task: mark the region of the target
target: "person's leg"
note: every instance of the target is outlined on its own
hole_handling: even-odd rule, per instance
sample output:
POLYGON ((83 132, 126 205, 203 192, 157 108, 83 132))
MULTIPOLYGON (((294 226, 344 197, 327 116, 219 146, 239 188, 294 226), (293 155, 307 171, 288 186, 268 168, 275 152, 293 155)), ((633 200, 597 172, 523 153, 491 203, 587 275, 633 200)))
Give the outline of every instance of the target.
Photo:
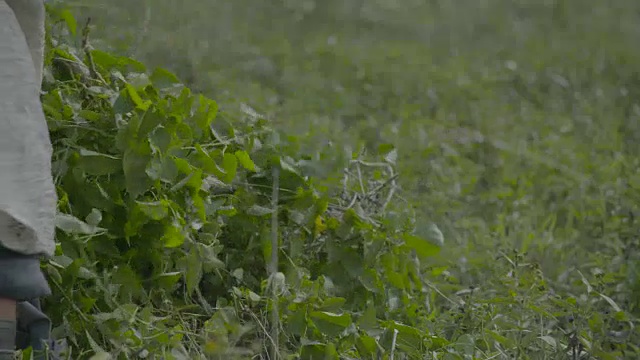
POLYGON ((9 360, 14 359, 14 353, 16 333, 16 300, 14 299, 0 297, 0 360, 9 360))
POLYGON ((43 341, 49 340, 50 322, 46 316, 26 300, 36 299, 50 294, 50 288, 41 270, 39 257, 34 255, 23 255, 0 246, 0 360, 7 359, 13 359, 13 352, 15 347, 17 322, 19 318, 25 330, 30 334, 29 345, 36 351, 44 350, 43 341))

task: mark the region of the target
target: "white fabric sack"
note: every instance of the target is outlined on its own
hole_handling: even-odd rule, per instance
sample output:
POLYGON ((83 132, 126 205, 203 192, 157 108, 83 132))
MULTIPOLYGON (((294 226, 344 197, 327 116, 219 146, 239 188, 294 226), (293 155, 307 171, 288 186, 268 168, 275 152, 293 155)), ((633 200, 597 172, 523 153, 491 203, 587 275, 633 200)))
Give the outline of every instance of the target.
POLYGON ((44 20, 45 14, 43 0, 0 0, 0 244, 8 249, 27 255, 52 255, 55 248, 55 219, 57 198, 51 172, 52 149, 46 122, 39 97, 42 72, 44 41, 44 20))

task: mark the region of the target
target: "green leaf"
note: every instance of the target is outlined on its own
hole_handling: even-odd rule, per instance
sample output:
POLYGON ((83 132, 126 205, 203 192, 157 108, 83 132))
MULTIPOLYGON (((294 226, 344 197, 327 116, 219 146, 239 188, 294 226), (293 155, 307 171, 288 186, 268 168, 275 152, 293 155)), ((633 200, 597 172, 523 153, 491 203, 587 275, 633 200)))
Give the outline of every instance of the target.
POLYGON ((138 137, 142 138, 146 137, 154 130, 165 121, 166 118, 156 109, 152 109, 146 112, 145 112, 141 120, 140 125, 138 129, 138 137))
POLYGON ((127 150, 124 154, 123 161, 123 165, 125 177, 126 188, 132 198, 134 199, 147 191, 151 184, 151 180, 146 173, 146 168, 152 158, 148 155, 142 155, 132 150, 127 150))
POLYGON ((117 173, 122 171, 122 159, 118 158, 118 157, 84 149, 79 150, 79 156, 77 164, 77 167, 90 175, 97 175, 95 176, 107 175, 117 173))
POLYGON ((204 150, 200 144, 195 145, 196 152, 193 154, 192 159, 193 164, 199 167, 204 171, 210 174, 212 174, 221 179, 224 179, 226 175, 217 165, 213 158, 204 150))
POLYGON ((152 220, 158 221, 163 219, 167 217, 169 213, 169 202, 165 200, 150 202, 146 202, 136 201, 136 205, 138 206, 139 210, 152 220))
POLYGON ((273 210, 269 208, 264 207, 257 205, 252 205, 246 212, 248 215, 260 217, 268 215, 273 213, 273 210))
POLYGON ((346 303, 346 299, 341 297, 332 297, 334 298, 329 298, 324 300, 320 306, 320 310, 325 311, 337 311, 346 303))
POLYGON ((223 159, 223 167, 225 172, 225 176, 223 180, 227 183, 231 183, 235 177, 237 170, 238 162, 237 158, 233 154, 225 153, 223 159))
POLYGON ((295 167, 293 159, 287 156, 281 156, 283 157, 279 157, 279 163, 281 167, 282 170, 300 176, 300 175, 299 171, 295 167))
POLYGON ((336 350, 334 345, 330 344, 326 344, 318 342, 312 342, 308 341, 303 344, 300 355, 300 360, 338 360, 339 358, 336 350))
POLYGON ((63 9, 58 15, 59 17, 64 20, 70 33, 73 37, 77 35, 77 23, 75 18, 70 10, 66 9, 63 9))
POLYGON ((143 73, 146 71, 146 67, 140 62, 127 57, 117 56, 97 49, 91 51, 91 53, 94 63, 98 66, 106 70, 110 70, 115 68, 126 73, 134 71, 139 73, 143 73))
POLYGON ((607 296, 601 293, 599 295, 617 312, 622 312, 622 310, 619 306, 614 300, 607 296))
POLYGON ((323 333, 328 336, 337 336, 349 326, 353 323, 351 317, 348 313, 339 314, 323 311, 315 311, 310 313, 310 316, 313 322, 319 330, 323 333))
POLYGON ((488 330, 485 330, 485 333, 489 334, 495 341, 499 343, 503 346, 508 348, 513 346, 515 345, 512 340, 494 331, 490 330, 486 329, 488 330))
POLYGON ((359 318, 357 322, 358 326, 363 330, 367 331, 372 331, 378 328, 378 324, 375 307, 373 304, 369 304, 366 309, 363 313, 359 318))
POLYGON ((185 237, 181 227, 175 224, 172 224, 165 227, 164 235, 161 240, 162 240, 165 247, 170 248, 175 248, 181 246, 185 241, 185 237))
POLYGON ((555 339, 553 337, 549 336, 540 336, 539 339, 546 343, 546 344, 550 346, 555 350, 557 347, 557 343, 555 339))
POLYGON ((255 164, 252 160, 247 152, 242 150, 235 151, 235 155, 241 165, 247 170, 255 172, 256 168, 255 164))
POLYGON ((156 280, 158 286, 162 289, 164 289, 169 291, 173 290, 178 282, 182 277, 182 273, 178 271, 174 271, 176 272, 171 272, 163 273, 157 276, 156 280))
POLYGON ((75 217, 71 215, 62 213, 57 213, 55 221, 56 227, 68 234, 89 235, 93 235, 103 231, 105 231, 105 229, 90 225, 75 217))
POLYGON ((304 335, 308 328, 308 320, 307 315, 306 306, 301 306, 294 310, 292 314, 289 317, 287 323, 287 328, 292 334, 300 336, 304 335))
POLYGON ((162 68, 155 68, 150 77, 150 79, 155 87, 159 89, 163 89, 177 85, 181 85, 181 82, 174 74, 167 70, 162 68))
POLYGON ((112 275, 111 280, 113 284, 121 285, 118 290, 118 295, 120 296, 120 300, 131 297, 138 298, 144 295, 144 289, 140 280, 140 276, 133 270, 131 266, 125 263, 120 264, 112 275))
POLYGON ((426 336, 429 333, 427 329, 420 329, 394 321, 388 321, 384 324, 387 329, 385 332, 384 340, 381 341, 385 348, 389 345, 393 336, 394 330, 397 331, 397 346, 401 349, 408 351, 414 351, 423 347, 424 340, 426 336))
POLYGON ((126 82, 125 87, 125 88, 130 98, 133 102, 136 107, 142 110, 148 110, 149 106, 151 105, 151 101, 147 100, 143 100, 140 96, 137 91, 133 86, 126 82))
POLYGON ((199 106, 200 115, 196 119, 196 123, 199 128, 203 130, 208 131, 212 122, 217 115, 218 109, 218 104, 213 100, 208 99, 201 94, 199 97, 200 108, 199 106))
POLYGON ((415 251, 418 256, 423 257, 429 257, 436 256, 441 250, 440 246, 438 246, 422 238, 412 235, 407 234, 403 237, 405 245, 409 248, 415 251))
POLYGON ((372 337, 366 335, 362 335, 357 337, 355 343, 356 348, 359 354, 361 359, 369 359, 374 357, 380 348, 376 340, 372 337))

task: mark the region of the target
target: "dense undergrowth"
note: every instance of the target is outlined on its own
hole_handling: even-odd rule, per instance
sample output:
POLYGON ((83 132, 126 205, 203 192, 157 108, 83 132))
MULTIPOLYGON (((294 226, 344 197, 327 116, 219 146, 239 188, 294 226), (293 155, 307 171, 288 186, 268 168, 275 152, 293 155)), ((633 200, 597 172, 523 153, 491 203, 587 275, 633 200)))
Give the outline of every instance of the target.
MULTIPOLYGON (((535 119, 567 105, 556 76, 544 83, 508 69, 484 80, 508 83, 492 95, 505 99, 505 109, 491 109, 483 102, 464 104, 441 94, 439 107, 427 111, 393 97, 368 84, 367 71, 358 79, 363 103, 342 109, 381 116, 385 108, 430 112, 432 119, 421 124, 403 120, 377 130, 375 121, 352 125, 374 133, 360 142, 344 142, 343 127, 321 128, 307 136, 286 132, 244 103, 218 103, 189 89, 168 70, 149 69, 134 59, 90 48, 91 40, 68 12, 52 11, 43 104, 54 143, 54 171, 59 190, 58 253, 45 267, 55 291, 45 304, 55 323, 55 335, 69 340, 72 358, 265 359, 275 344, 282 359, 559 359, 566 358, 633 359, 640 355, 638 251, 636 212, 638 164, 630 145, 623 149, 577 147, 563 151, 553 123, 541 123, 537 133, 528 133, 500 117, 508 115, 517 100, 522 119, 535 119), (548 108, 522 104, 507 89, 518 83, 534 98, 546 90, 560 93, 548 108), (455 122, 445 109, 454 105, 465 109, 470 117, 491 113, 496 117, 488 124, 455 122), (598 158, 593 164, 608 165, 589 176, 566 165, 588 155, 598 158), (491 126, 502 131, 513 128, 512 137, 530 138, 530 148, 488 136, 491 126), (426 148, 410 154, 406 136, 437 138, 426 148), (273 236, 278 239, 278 272, 269 274, 273 236), (453 218, 445 227, 446 241, 436 224, 446 216, 453 218), (336 142, 319 148, 318 142, 334 135, 336 142), (368 99, 387 103, 374 109, 364 102, 368 99), (424 176, 410 188, 406 177, 424 176), (542 153, 545 144, 557 153, 542 153), (433 188, 447 182, 456 186, 433 188)), ((464 96, 480 98, 483 90, 461 82, 464 96)), ((559 135, 599 127, 585 120, 583 128, 560 129, 559 135)), ((346 95, 320 107, 354 100, 346 95)), ((374 71, 364 59, 358 66, 374 71)))

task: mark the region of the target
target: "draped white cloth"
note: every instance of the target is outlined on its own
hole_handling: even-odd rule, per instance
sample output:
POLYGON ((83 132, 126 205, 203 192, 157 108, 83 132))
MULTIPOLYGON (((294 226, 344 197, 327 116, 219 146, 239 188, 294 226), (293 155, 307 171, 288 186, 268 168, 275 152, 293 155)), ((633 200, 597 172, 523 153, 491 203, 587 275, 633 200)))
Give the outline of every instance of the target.
POLYGON ((54 235, 57 198, 51 172, 52 147, 39 96, 41 84, 44 43, 44 22, 45 14, 43 0, 0 0, 0 244, 8 249, 27 255, 40 255, 49 256, 53 254, 55 247, 54 235))

